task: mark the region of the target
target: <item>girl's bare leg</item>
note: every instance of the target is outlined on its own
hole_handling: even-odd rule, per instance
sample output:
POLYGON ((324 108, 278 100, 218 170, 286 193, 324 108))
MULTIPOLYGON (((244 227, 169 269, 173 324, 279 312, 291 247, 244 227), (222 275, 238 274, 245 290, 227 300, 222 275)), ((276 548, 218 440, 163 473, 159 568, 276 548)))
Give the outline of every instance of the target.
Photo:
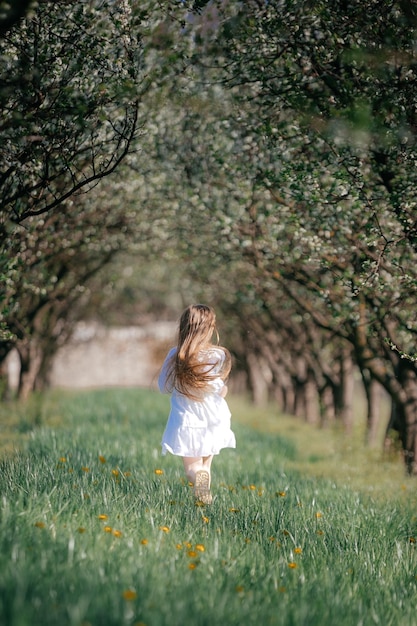
POLYGON ((210 490, 210 485, 211 477, 210 472, 213 456, 212 455, 205 457, 183 457, 183 460, 185 472, 188 479, 194 486, 194 494, 196 499, 203 502, 205 504, 211 504, 212 500, 212 496, 210 490))
POLYGON ((203 468, 203 461, 202 457, 183 457, 184 468, 187 478, 190 482, 194 484, 195 480, 195 475, 197 471, 203 468))
POLYGON ((203 457, 202 460, 202 468, 206 470, 209 474, 211 478, 211 464, 213 459, 213 455, 209 455, 211 456, 203 457))
POLYGON ((194 484, 195 480, 195 476, 196 472, 203 469, 207 471, 210 476, 211 472, 211 464, 213 459, 213 455, 203 457, 183 457, 183 462, 186 475, 189 481, 194 484))

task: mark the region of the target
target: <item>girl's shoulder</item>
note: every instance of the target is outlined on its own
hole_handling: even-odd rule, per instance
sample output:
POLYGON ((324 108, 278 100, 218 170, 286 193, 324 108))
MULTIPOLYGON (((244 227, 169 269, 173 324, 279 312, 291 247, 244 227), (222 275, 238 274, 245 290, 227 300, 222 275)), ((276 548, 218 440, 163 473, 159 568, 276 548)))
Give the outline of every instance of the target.
POLYGON ((172 347, 168 352, 166 355, 164 362, 166 364, 168 364, 172 360, 175 355, 177 351, 177 347, 172 347))

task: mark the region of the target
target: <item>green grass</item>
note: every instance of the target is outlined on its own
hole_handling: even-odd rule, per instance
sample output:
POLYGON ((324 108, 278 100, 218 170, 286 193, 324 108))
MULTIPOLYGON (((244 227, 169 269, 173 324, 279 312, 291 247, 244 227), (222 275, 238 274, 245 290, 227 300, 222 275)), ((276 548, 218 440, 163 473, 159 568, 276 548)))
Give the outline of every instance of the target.
POLYGON ((385 432, 389 414, 389 404, 381 406, 381 416, 377 440, 371 449, 365 443, 365 421, 364 417, 365 407, 362 399, 359 395, 356 410, 356 418, 352 434, 346 435, 337 423, 331 428, 322 429, 316 426, 307 424, 300 419, 289 416, 278 415, 276 409, 273 405, 261 408, 255 408, 240 398, 233 398, 231 402, 232 410, 239 422, 266 434, 275 434, 288 439, 296 446, 297 453, 293 459, 286 459, 286 468, 296 469, 304 475, 330 479, 338 484, 382 500, 399 500, 405 504, 412 497, 416 506, 416 478, 408 478, 405 473, 403 459, 399 448, 394 446, 388 454, 384 449, 385 432))
MULTIPOLYGON (((231 399, 238 450, 225 450, 213 461, 213 506, 196 508, 178 458, 161 456, 159 443, 167 416, 168 398, 148 391, 118 390, 49 396, 43 411, 51 425, 25 429, 24 448, 16 455, 4 454, 1 466, 0 568, 0 624, 7 626, 137 626, 216 626, 220 625, 351 626, 382 624, 386 626, 414 626, 417 573, 415 494, 410 482, 403 491, 399 463, 393 462, 387 469, 392 479, 382 498, 371 496, 363 485, 332 474, 330 460, 319 470, 320 478, 312 470, 328 455, 319 448, 319 431, 301 428, 291 431, 288 418, 270 420, 270 409, 263 414, 231 399), (310 450, 303 450, 304 441, 310 443, 310 450)), ((339 462, 344 448, 337 435, 328 433, 339 462)))

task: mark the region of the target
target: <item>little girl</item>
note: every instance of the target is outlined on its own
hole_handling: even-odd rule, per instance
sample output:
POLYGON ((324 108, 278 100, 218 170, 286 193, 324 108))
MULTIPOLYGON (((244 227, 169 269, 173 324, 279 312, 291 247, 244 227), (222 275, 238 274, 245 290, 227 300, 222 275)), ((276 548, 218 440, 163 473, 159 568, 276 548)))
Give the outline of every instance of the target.
POLYGON ((213 455, 218 454, 223 447, 236 448, 235 436, 230 427, 231 414, 225 399, 227 392, 226 380, 231 370, 231 358, 227 349, 210 343, 214 332, 217 336, 215 312, 212 308, 201 304, 187 306, 180 318, 177 346, 170 350, 163 364, 158 381, 160 392, 171 394, 171 409, 162 439, 162 454, 168 452, 182 457, 187 478, 194 486, 194 494, 196 499, 210 505, 212 498, 210 490, 211 476, 210 472, 213 455))

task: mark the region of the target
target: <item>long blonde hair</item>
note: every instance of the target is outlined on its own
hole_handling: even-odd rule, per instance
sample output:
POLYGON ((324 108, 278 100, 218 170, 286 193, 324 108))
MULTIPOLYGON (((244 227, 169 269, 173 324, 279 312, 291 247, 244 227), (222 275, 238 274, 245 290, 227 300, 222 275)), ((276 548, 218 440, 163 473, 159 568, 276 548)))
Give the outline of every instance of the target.
POLYGON ((231 357, 229 352, 226 348, 210 343, 214 333, 217 337, 217 343, 219 338, 216 326, 216 316, 214 311, 211 307, 201 304, 187 306, 181 315, 179 323, 177 349, 169 368, 168 378, 173 388, 191 399, 202 400, 202 394, 214 378, 219 377, 225 380, 229 375, 231 368, 231 357), (215 347, 223 351, 225 358, 220 372, 212 373, 217 363, 204 362, 204 353, 215 347))

